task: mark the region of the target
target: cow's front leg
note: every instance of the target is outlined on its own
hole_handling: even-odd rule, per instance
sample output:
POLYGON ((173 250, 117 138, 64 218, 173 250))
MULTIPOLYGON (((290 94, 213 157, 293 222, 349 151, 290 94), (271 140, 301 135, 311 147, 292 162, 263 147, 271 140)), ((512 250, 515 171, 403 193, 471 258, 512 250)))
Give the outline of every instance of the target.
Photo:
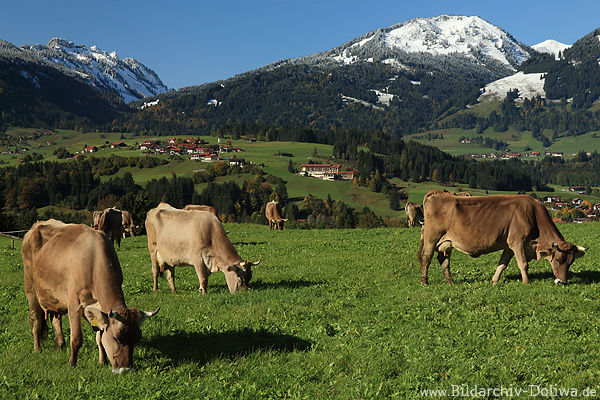
POLYGON ((520 270, 523 283, 529 283, 528 276, 528 263, 523 246, 519 245, 513 249, 514 254, 519 268, 520 270))
POLYGON ((203 295, 207 293, 207 286, 208 274, 207 269, 203 261, 199 263, 195 263, 194 265, 199 281, 200 286, 200 290, 203 295))
POLYGON ((514 254, 512 250, 508 249, 505 249, 502 254, 500 259, 498 263, 498 266, 494 275, 492 279, 492 283, 495 284, 498 282, 501 275, 504 270, 505 270, 514 254))
POLYGON ((100 330, 96 332, 96 342, 98 346, 99 354, 99 364, 101 364, 102 365, 106 363, 106 353, 103 346, 101 341, 102 337, 102 330, 101 332, 100 330))
POLYGON ((81 318, 83 317, 83 307, 79 307, 79 304, 71 304, 68 308, 68 313, 70 328, 70 338, 71 354, 69 362, 70 366, 75 366, 77 362, 77 355, 83 341, 82 336, 81 318))
POLYGON ((451 249, 447 249, 438 252, 437 257, 441 267, 446 283, 451 284, 455 284, 451 276, 450 267, 450 261, 451 249))

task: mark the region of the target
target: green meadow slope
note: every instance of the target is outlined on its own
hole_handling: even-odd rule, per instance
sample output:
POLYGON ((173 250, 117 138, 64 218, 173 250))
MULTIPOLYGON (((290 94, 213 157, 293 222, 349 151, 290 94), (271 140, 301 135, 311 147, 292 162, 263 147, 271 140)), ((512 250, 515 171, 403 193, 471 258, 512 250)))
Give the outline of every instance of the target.
MULTIPOLYGON (((490 283, 500 253, 474 259, 455 251, 451 259, 456 286, 445 285, 437 261, 432 262, 429 287, 420 286, 417 256, 420 229, 397 228, 305 231, 298 230, 270 231, 265 226, 225 224, 233 244, 244 259, 261 260, 247 291, 231 296, 221 273, 211 275, 207 296, 198 293, 198 281, 192 267, 176 267, 177 294, 170 294, 165 277, 160 279, 158 292, 154 293, 145 236, 125 239, 118 254, 124 273, 123 291, 128 305, 151 311, 160 305, 160 313, 142 325, 143 338, 135 350, 135 372, 115 376, 108 366, 99 366, 93 330, 84 322, 84 341, 76 368, 67 367, 70 350, 54 351, 51 332, 40 355, 33 352, 19 245, 13 250, 8 239, 0 238, 0 307, 0 399, 45 398, 132 398, 155 399, 169 398, 420 399, 425 390, 445 390, 448 398, 455 385, 489 388, 503 386, 529 390, 531 385, 597 389, 600 372, 598 329, 599 254, 595 239, 600 233, 600 224, 559 225, 566 238, 589 248, 587 254, 572 265, 569 286, 554 286, 550 265, 545 261, 531 262, 529 286, 522 284, 514 259, 497 286, 490 283)), ((68 335, 67 317, 62 322, 68 335)))

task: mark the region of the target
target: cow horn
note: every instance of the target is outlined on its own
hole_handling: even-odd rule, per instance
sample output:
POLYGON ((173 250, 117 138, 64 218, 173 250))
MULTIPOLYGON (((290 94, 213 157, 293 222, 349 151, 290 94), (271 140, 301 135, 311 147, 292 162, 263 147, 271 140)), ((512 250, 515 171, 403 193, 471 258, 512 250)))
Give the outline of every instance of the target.
POLYGON ((255 266, 259 264, 260 264, 261 260, 256 261, 258 262, 253 262, 252 265, 255 266))
POLYGON ((577 250, 580 252, 585 252, 589 249, 582 246, 576 245, 577 250))
POLYGON ((160 308, 159 306, 155 311, 151 312, 141 311, 141 315, 143 315, 143 318, 149 318, 155 315, 159 312, 160 308))

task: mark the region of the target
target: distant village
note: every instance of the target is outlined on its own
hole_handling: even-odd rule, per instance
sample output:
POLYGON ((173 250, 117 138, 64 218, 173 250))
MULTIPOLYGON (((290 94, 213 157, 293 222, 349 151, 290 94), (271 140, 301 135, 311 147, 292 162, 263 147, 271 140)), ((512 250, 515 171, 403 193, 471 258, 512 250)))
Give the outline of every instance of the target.
MULTIPOLYGON (((592 202, 582 199, 578 197, 571 200, 562 200, 560 196, 554 195, 547 195, 538 199, 556 216, 552 219, 556 223, 570 222, 569 219, 576 223, 583 223, 598 220, 600 215, 600 203, 593 204, 592 202)), ((567 191, 583 194, 586 188, 582 186, 571 186, 567 191)))

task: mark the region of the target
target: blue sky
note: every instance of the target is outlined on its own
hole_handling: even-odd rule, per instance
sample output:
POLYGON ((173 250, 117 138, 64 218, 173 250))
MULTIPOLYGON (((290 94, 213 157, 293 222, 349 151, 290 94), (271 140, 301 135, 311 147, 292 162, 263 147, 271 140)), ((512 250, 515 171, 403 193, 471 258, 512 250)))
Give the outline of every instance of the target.
POLYGON ((155 71, 167 86, 174 89, 227 78, 281 59, 303 56, 330 49, 370 31, 417 17, 429 17, 447 14, 479 16, 511 33, 519 41, 531 46, 549 38, 570 44, 600 26, 600 1, 553 1, 507 0, 503 1, 401 0, 256 0, 252 1, 204 0, 139 1, 135 0, 73 1, 30 0, 6 2, 0 13, 0 38, 16 45, 46 43, 53 37, 62 37, 78 44, 95 45, 106 51, 116 51, 120 58, 131 57, 137 59, 155 71))

